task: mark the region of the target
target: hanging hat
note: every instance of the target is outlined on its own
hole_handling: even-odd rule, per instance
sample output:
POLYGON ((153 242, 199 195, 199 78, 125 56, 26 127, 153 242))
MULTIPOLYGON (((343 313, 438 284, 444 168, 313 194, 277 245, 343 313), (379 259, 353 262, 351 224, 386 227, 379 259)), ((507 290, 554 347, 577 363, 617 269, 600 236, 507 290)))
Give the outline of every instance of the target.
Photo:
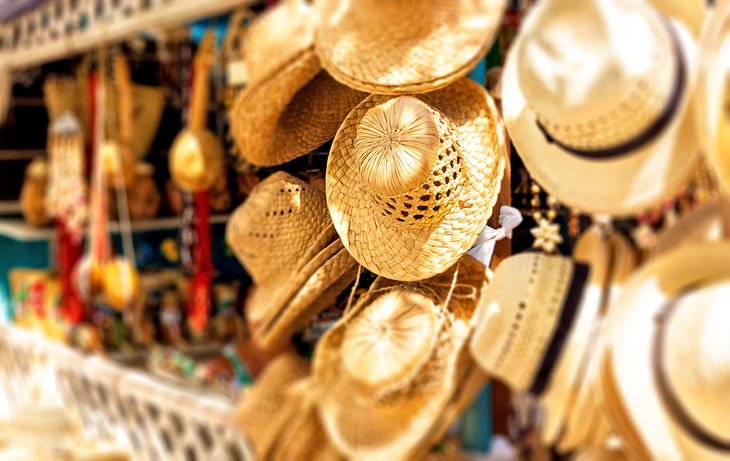
POLYGON ((315 8, 321 22, 315 32, 316 50, 324 68, 337 80, 350 87, 371 93, 390 94, 420 93, 442 88, 465 76, 492 45, 507 3, 505 0, 426 0, 418 2, 398 0, 315 0, 315 8))
POLYGON ((324 193, 285 172, 277 172, 257 185, 243 204, 232 215, 227 226, 226 240, 257 286, 247 314, 249 320, 260 325, 256 332, 256 340, 266 348, 289 340, 291 336, 323 309, 329 306, 355 277, 357 265, 344 248, 332 226, 326 207, 324 193))
MULTIPOLYGON (((612 429, 603 408, 603 397, 600 385, 600 361, 602 345, 600 331, 603 322, 599 322, 593 336, 595 344, 591 347, 585 376, 574 393, 560 438, 556 445, 557 452, 566 453, 582 448, 600 449, 611 434, 612 429)), ((621 291, 625 282, 634 271, 638 263, 636 253, 627 238, 622 233, 600 224, 594 224, 579 237, 574 247, 573 258, 577 261, 596 267, 602 263, 606 277, 602 294, 600 315, 602 319, 610 308, 611 303, 621 291)))
POLYGON ((278 438, 285 429, 296 408, 295 400, 297 396, 290 391, 297 383, 309 376, 310 367, 307 360, 295 353, 291 352, 282 354, 272 361, 264 370, 259 378, 241 400, 235 412, 235 421, 245 434, 254 452, 252 459, 263 460, 268 458, 278 438))
POLYGON ((707 0, 649 0, 649 3, 652 5, 662 14, 682 22, 695 36, 699 36, 708 15, 708 4, 707 0))
POLYGON ((635 458, 667 461, 690 460, 717 461, 730 459, 730 360, 728 300, 730 296, 730 243, 705 243, 686 246, 661 256, 647 265, 629 281, 614 305, 607 320, 611 330, 615 332, 606 348, 602 372, 606 403, 612 423, 635 458))
POLYGON ((249 75, 249 86, 239 94, 230 115, 232 123, 232 133, 243 159, 260 166, 271 166, 287 162, 310 152, 332 138, 348 112, 366 96, 337 83, 322 70, 313 50, 314 15, 311 7, 302 0, 286 0, 264 12, 251 26, 245 36, 243 52, 249 75))
POLYGON ((420 95, 395 97, 371 95, 350 113, 335 137, 328 161, 326 181, 327 202, 334 225, 348 251, 362 266, 389 279, 410 281, 428 278, 444 271, 469 250, 486 224, 498 195, 504 167, 505 133, 495 105, 484 89, 474 82, 464 79, 442 90, 420 95))
POLYGON ((652 256, 668 252, 676 249, 685 244, 702 242, 717 241, 723 239, 723 218, 721 212, 721 204, 719 198, 714 198, 681 216, 676 223, 659 234, 655 245, 652 249, 652 256))
POLYGON ((721 1, 715 8, 703 31, 700 46, 699 70, 697 104, 697 118, 703 147, 710 165, 714 170, 724 191, 730 194, 730 1, 721 1))
POLYGON ((594 344, 592 340, 596 335, 608 263, 608 252, 605 246, 597 244, 591 259, 595 264, 588 266, 565 257, 536 253, 522 253, 507 259, 497 268, 483 299, 476 317, 475 332, 470 345, 472 356, 487 374, 502 381, 515 390, 530 392, 538 397, 544 411, 542 438, 548 445, 556 442, 585 373, 594 344))
POLYGON ((698 142, 689 103, 694 81, 694 45, 692 37, 683 27, 662 17, 645 3, 628 0, 546 0, 539 3, 525 20, 507 61, 503 78, 503 102, 504 116, 511 139, 531 174, 550 193, 567 205, 589 212, 627 215, 657 204, 686 184, 699 156, 698 142))
POLYGON ((348 460, 418 459, 436 443, 465 406, 476 396, 485 381, 469 357, 466 345, 470 332, 471 319, 486 282, 486 268, 467 255, 461 262, 445 273, 423 282, 404 284, 378 277, 370 289, 336 325, 326 332, 317 345, 314 356, 315 399, 323 425, 332 443, 348 460))

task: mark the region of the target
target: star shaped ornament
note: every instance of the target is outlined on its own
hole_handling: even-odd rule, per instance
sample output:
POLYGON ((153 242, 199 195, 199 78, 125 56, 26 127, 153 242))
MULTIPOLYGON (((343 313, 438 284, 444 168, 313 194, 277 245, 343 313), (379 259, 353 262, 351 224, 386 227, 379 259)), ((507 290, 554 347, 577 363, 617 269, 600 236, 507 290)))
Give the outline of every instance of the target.
POLYGON ((547 253, 552 253, 556 251, 558 246, 563 242, 563 239, 560 232, 560 228, 559 224, 555 224, 544 218, 543 218, 538 221, 538 226, 530 229, 530 232, 535 239, 532 245, 533 248, 539 249, 547 253))

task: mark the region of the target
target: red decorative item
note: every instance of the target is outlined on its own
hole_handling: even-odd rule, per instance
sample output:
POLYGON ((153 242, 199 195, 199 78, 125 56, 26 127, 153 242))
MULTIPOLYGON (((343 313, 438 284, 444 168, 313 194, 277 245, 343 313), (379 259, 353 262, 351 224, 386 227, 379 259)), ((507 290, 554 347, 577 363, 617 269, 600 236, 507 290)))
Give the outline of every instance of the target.
POLYGON ((195 211, 194 228, 195 236, 193 240, 194 244, 192 253, 194 272, 190 281, 188 310, 187 314, 188 322, 194 336, 199 337, 203 335, 206 329, 211 307, 212 281, 213 269, 212 264, 211 235, 209 221, 209 191, 194 193, 194 207, 195 211))

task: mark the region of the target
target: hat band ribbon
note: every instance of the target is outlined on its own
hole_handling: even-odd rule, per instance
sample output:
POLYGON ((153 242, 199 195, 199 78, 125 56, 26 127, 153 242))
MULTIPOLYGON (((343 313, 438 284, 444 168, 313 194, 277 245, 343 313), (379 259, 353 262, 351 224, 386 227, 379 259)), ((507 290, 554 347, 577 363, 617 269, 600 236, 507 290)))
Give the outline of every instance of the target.
POLYGON ((653 352, 653 371, 660 398, 675 421, 680 424, 685 431, 697 441, 714 450, 726 452, 730 452, 730 440, 723 440, 709 433, 696 422, 678 399, 669 382, 662 364, 666 331, 666 326, 670 317, 675 310, 679 297, 668 302, 664 310, 657 319, 658 326, 654 337, 653 352))
POLYGON ((590 270, 588 265, 578 263, 574 263, 573 273, 566 299, 563 305, 557 325, 558 325, 545 354, 539 369, 529 389, 530 393, 537 396, 541 395, 547 387, 552 376, 552 373, 561 355, 563 349, 578 313, 580 303, 590 270))
POLYGON ((600 149, 581 149, 571 147, 554 138, 539 120, 534 121, 538 128, 543 134, 548 143, 555 145, 563 150, 580 157, 592 159, 610 159, 628 154, 645 145, 657 137, 667 126, 672 121, 680 106, 684 92, 687 75, 685 59, 679 44, 679 39, 675 30, 669 24, 664 22, 669 33, 677 59, 676 79, 671 95, 664 109, 655 121, 647 129, 628 141, 613 147, 600 149))

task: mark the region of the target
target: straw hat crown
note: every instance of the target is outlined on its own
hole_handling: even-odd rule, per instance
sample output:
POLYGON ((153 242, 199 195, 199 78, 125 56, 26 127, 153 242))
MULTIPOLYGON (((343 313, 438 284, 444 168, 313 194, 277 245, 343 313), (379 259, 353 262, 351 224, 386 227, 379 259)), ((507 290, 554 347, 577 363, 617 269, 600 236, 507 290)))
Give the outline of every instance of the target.
POLYGON ((491 347, 471 345, 477 360, 487 372, 517 390, 528 390, 533 382, 554 332, 559 326, 561 304, 567 295, 573 271, 573 264, 569 258, 531 253, 522 253, 505 260, 499 267, 485 293, 477 320, 478 331, 475 337, 488 338, 491 347), (514 287, 524 287, 518 291, 514 287))
POLYGON ((699 424, 707 431, 719 439, 730 440, 730 427, 727 416, 730 411, 730 339, 726 330, 730 324, 730 313, 727 308, 727 301, 730 297, 730 284, 724 283, 708 286, 691 292, 677 300, 666 328, 664 352, 660 365, 664 368, 671 391, 692 419, 699 424))
POLYGON ((314 20, 312 8, 302 0, 284 0, 277 5, 267 10, 258 17, 246 32, 243 48, 244 59, 246 63, 251 83, 258 82, 268 77, 274 72, 291 61, 298 55, 312 47, 313 43, 314 20))
POLYGON ((669 31, 657 14, 648 14, 629 0, 572 0, 546 2, 542 9, 528 19, 522 44, 516 51, 516 58, 521 71, 518 78, 526 101, 549 136, 574 149, 606 149, 628 142, 647 130, 662 114, 675 89, 676 73, 667 69, 677 69, 677 54, 670 52, 675 48, 669 31))
POLYGON ((308 184, 284 172, 277 172, 264 180, 255 187, 244 204, 235 211, 229 222, 227 229, 227 240, 234 252, 257 284, 268 284, 300 266, 300 261, 308 259, 310 250, 317 251, 321 245, 314 244, 325 239, 324 246, 329 241, 324 234, 330 221, 326 206, 324 193, 312 187, 308 184))
POLYGON ((411 97, 400 97, 373 107, 366 112, 358 126, 355 147, 360 166, 359 170, 363 183, 369 190, 382 215, 391 217, 397 223, 422 226, 430 224, 441 218, 447 210, 447 204, 458 195, 461 176, 461 151, 456 130, 450 122, 437 111, 418 99, 411 97))

